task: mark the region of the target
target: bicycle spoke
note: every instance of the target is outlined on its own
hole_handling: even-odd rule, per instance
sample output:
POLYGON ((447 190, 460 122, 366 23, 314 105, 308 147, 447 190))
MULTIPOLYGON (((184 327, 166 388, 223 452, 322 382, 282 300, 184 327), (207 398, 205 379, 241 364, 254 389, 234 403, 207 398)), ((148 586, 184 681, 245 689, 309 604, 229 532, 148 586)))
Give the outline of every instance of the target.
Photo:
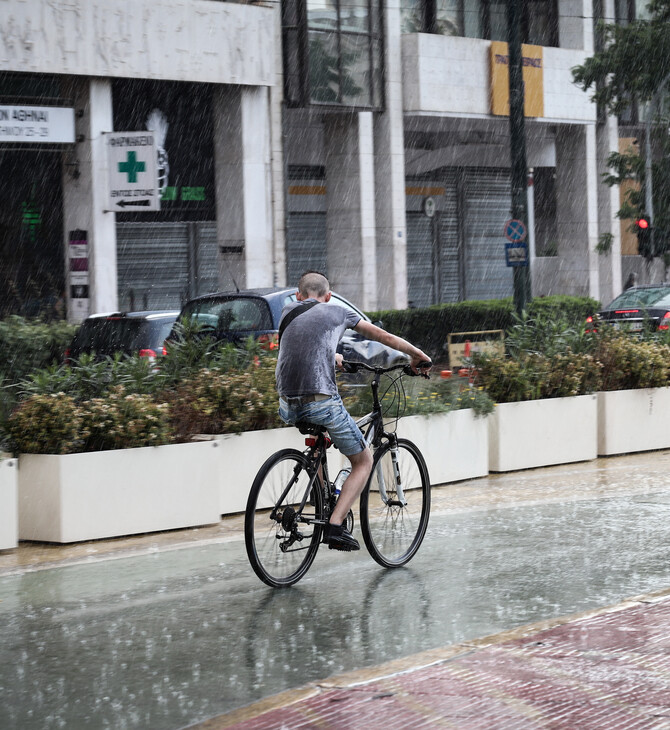
POLYGON ((390 446, 384 447, 377 452, 369 483, 361 498, 361 525, 366 544, 373 558, 386 567, 393 567, 406 564, 417 551, 425 534, 429 515, 430 492, 427 471, 417 448, 410 442, 401 439, 398 443, 397 465, 402 487, 402 496, 398 492, 396 486, 396 474, 393 462, 394 458, 390 446))
POLYGON ((320 542, 322 529, 320 525, 314 523, 322 513, 322 496, 320 486, 313 490, 306 505, 310 512, 300 512, 300 506, 309 486, 309 476, 306 470, 306 458, 299 452, 289 448, 274 455, 262 467, 254 482, 247 506, 245 522, 245 537, 248 555, 255 572, 265 582, 273 586, 289 585, 296 582, 304 575, 314 558, 320 542), (298 478, 294 478, 298 466, 298 478))

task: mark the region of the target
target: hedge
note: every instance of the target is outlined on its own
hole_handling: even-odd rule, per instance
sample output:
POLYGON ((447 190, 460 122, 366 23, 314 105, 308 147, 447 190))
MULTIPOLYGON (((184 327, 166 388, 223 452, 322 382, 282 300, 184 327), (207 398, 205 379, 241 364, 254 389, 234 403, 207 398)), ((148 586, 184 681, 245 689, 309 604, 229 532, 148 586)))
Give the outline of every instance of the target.
MULTIPOLYGON (((450 333, 489 330, 508 330, 517 320, 512 298, 495 300, 473 300, 405 310, 390 310, 368 313, 373 322, 381 321, 385 329, 410 341, 438 360, 445 357, 447 338, 450 333)), ((569 326, 582 326, 587 318, 599 310, 600 302, 588 297, 556 295, 536 298, 530 302, 527 310, 528 316, 532 319, 550 318, 563 321, 569 326)))

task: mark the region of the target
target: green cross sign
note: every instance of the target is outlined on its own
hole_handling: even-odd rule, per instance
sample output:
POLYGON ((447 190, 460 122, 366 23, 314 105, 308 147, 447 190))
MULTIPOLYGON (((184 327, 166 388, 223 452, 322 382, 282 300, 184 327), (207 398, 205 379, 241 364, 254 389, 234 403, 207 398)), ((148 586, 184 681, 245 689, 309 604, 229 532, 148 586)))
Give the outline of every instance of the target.
POLYGON ((128 151, 126 162, 122 162, 118 163, 118 171, 121 173, 126 173, 128 176, 128 183, 137 183, 137 172, 144 172, 146 167, 145 163, 137 160, 135 151, 128 151))

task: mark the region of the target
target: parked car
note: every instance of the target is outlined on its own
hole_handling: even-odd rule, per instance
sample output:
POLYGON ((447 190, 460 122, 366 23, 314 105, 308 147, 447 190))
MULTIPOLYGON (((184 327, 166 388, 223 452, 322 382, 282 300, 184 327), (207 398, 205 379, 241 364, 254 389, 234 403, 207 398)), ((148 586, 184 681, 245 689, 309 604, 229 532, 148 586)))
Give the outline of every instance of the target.
POLYGON ((169 334, 180 311, 155 311, 123 312, 93 314, 82 322, 65 354, 67 363, 83 354, 94 353, 98 357, 110 356, 116 353, 133 354, 154 359, 164 353, 164 341, 169 334))
MULTIPOLYGON (((231 292, 221 292, 201 296, 187 302, 182 309, 178 321, 185 320, 198 323, 201 333, 211 336, 217 340, 239 343, 251 336, 266 344, 269 349, 277 347, 277 336, 280 317, 284 304, 296 300, 297 287, 284 288, 265 288, 231 292)), ((338 349, 346 359, 374 365, 389 366, 394 363, 407 361, 407 356, 398 351, 367 339, 351 329, 347 329, 338 349)), ((370 318, 339 294, 333 292, 328 305, 336 304, 352 310, 368 323, 370 318)), ((169 338, 174 338, 178 335, 174 328, 169 338)))
MULTIPOLYGON (((597 319, 611 324, 612 326, 632 332, 640 332, 646 328, 653 330, 670 330, 670 285, 662 284, 660 285, 638 286, 627 289, 596 315, 597 319)), ((593 317, 588 317, 587 322, 587 329, 597 327, 593 317)))

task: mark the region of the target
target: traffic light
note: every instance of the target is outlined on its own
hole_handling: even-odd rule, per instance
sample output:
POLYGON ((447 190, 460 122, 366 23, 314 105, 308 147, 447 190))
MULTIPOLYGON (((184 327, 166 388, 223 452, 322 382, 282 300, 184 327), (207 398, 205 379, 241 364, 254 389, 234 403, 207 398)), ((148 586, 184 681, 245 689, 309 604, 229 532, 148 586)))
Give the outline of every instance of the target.
POLYGON ((653 243, 653 230, 649 216, 645 214, 641 214, 635 221, 635 230, 637 234, 638 244, 638 254, 647 259, 654 259, 655 253, 653 243))

